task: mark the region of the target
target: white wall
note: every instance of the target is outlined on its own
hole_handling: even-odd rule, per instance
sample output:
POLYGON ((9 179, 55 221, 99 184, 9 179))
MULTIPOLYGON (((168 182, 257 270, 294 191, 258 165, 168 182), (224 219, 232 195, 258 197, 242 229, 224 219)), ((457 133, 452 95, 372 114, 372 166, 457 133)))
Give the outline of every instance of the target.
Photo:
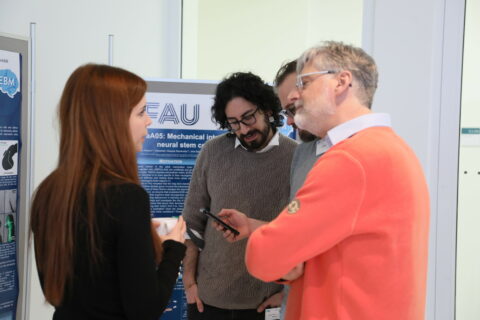
POLYGON ((463 16, 464 2, 456 0, 422 0, 386 1, 364 0, 373 10, 371 39, 365 41, 371 45, 371 51, 379 67, 379 87, 373 106, 374 110, 387 112, 392 115, 393 127, 414 149, 424 168, 429 186, 431 199, 431 216, 427 308, 427 319, 454 319, 455 281, 456 209, 458 149, 461 71, 463 36, 463 16))
POLYGON ((297 58, 303 50, 323 40, 339 40, 360 46, 362 31, 362 1, 356 0, 296 0, 264 0, 260 1, 250 0, 184 0, 183 35, 183 64, 182 77, 190 79, 205 79, 218 80, 233 72, 240 71, 251 71, 259 75, 266 81, 272 81, 278 69, 283 62, 297 58))
MULTIPOLYGON (((478 238, 478 231, 480 224, 479 206, 480 173, 480 134, 474 135, 462 135, 461 140, 459 170, 458 213, 457 261, 456 290, 456 318, 464 320, 475 320, 480 319, 480 305, 477 300, 480 295, 480 244, 478 238), (469 137, 478 139, 469 143, 463 139, 469 137)), ((480 81, 480 44, 479 40, 480 34, 480 0, 467 0, 467 6, 465 28, 465 37, 462 94, 461 128, 480 128, 480 92, 478 88, 480 81)))
MULTIPOLYGON (((180 21, 177 16, 170 14, 178 1, 164 0, 144 0, 140 1, 112 0, 86 0, 80 1, 58 0, 2 0, 0 4, 0 32, 29 37, 29 23, 36 22, 36 50, 37 54, 36 65, 36 118, 35 122, 36 150, 34 162, 34 182, 35 186, 55 167, 58 153, 58 142, 56 118, 56 107, 62 90, 67 78, 76 67, 87 62, 108 63, 108 34, 114 34, 114 65, 126 68, 144 77, 166 77, 172 74, 171 68, 177 61, 167 60, 170 48, 165 45, 169 29, 168 23, 180 21)), ((33 267, 31 274, 32 284, 30 299, 30 319, 46 319, 51 318, 52 309, 44 304, 44 299, 38 284, 36 269, 33 267)))

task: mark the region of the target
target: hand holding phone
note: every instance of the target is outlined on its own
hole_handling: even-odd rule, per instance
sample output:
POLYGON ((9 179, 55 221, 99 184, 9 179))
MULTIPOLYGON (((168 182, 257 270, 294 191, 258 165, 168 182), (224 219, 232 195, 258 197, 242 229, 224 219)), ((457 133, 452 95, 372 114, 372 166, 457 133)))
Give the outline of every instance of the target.
POLYGON ((219 224, 226 229, 230 230, 234 235, 234 236, 238 236, 240 234, 239 231, 234 228, 226 223, 218 217, 211 213, 208 209, 204 208, 203 207, 200 211, 213 219, 219 224))

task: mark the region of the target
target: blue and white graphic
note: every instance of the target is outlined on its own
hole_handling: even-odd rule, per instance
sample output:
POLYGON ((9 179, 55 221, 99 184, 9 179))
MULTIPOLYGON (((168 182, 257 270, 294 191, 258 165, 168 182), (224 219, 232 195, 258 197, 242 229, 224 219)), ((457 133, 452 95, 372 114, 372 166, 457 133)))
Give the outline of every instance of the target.
POLYGON ((284 119, 284 123, 283 126, 279 128, 279 132, 284 135, 294 140, 296 140, 296 130, 291 126, 287 125, 286 121, 284 119))
POLYGON ((6 93, 10 98, 13 98, 16 93, 19 92, 20 88, 19 81, 15 73, 8 69, 2 69, 4 70, 0 70, 0 90, 2 93, 6 93))
POLYGON ((2 158, 0 169, 0 319, 15 319, 18 294, 17 254, 16 233, 19 215, 17 210, 19 198, 18 191, 19 183, 21 151, 21 103, 22 99, 21 84, 21 54, 12 52, 0 50, 0 154, 2 158))
POLYGON ((20 63, 19 54, 14 52, 0 50, 0 92, 4 94, 8 95, 9 98, 14 98, 15 95, 20 92, 20 63))

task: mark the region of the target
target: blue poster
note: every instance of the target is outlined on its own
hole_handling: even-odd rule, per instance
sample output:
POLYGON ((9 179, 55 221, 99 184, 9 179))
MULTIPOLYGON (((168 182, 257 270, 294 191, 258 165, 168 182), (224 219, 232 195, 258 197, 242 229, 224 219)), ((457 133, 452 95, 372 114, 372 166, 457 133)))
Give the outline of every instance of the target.
MULTIPOLYGON (((191 176, 197 155, 205 142, 224 132, 218 129, 212 120, 210 108, 213 103, 212 94, 199 94, 156 92, 147 92, 147 112, 152 120, 142 151, 137 156, 138 161, 139 175, 143 186, 149 194, 153 217, 169 217, 181 215, 191 176)), ((161 318, 163 320, 178 320, 187 319, 186 310, 186 300, 180 271, 170 302, 161 318)))
POLYGON ((21 89, 21 54, 13 52, 0 50, 0 154, 1 158, 0 175, 0 320, 15 320, 18 295, 17 246, 16 236, 18 221, 17 206, 19 199, 18 194, 20 167, 19 169, 21 145, 20 127, 22 94, 21 89))

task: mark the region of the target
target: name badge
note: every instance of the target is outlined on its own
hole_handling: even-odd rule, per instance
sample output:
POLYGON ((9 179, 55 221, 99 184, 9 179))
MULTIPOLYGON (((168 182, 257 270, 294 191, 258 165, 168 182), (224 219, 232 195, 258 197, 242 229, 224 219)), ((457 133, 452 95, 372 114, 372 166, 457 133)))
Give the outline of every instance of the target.
POLYGON ((280 320, 280 307, 276 307, 278 308, 269 308, 265 309, 265 320, 280 320))

